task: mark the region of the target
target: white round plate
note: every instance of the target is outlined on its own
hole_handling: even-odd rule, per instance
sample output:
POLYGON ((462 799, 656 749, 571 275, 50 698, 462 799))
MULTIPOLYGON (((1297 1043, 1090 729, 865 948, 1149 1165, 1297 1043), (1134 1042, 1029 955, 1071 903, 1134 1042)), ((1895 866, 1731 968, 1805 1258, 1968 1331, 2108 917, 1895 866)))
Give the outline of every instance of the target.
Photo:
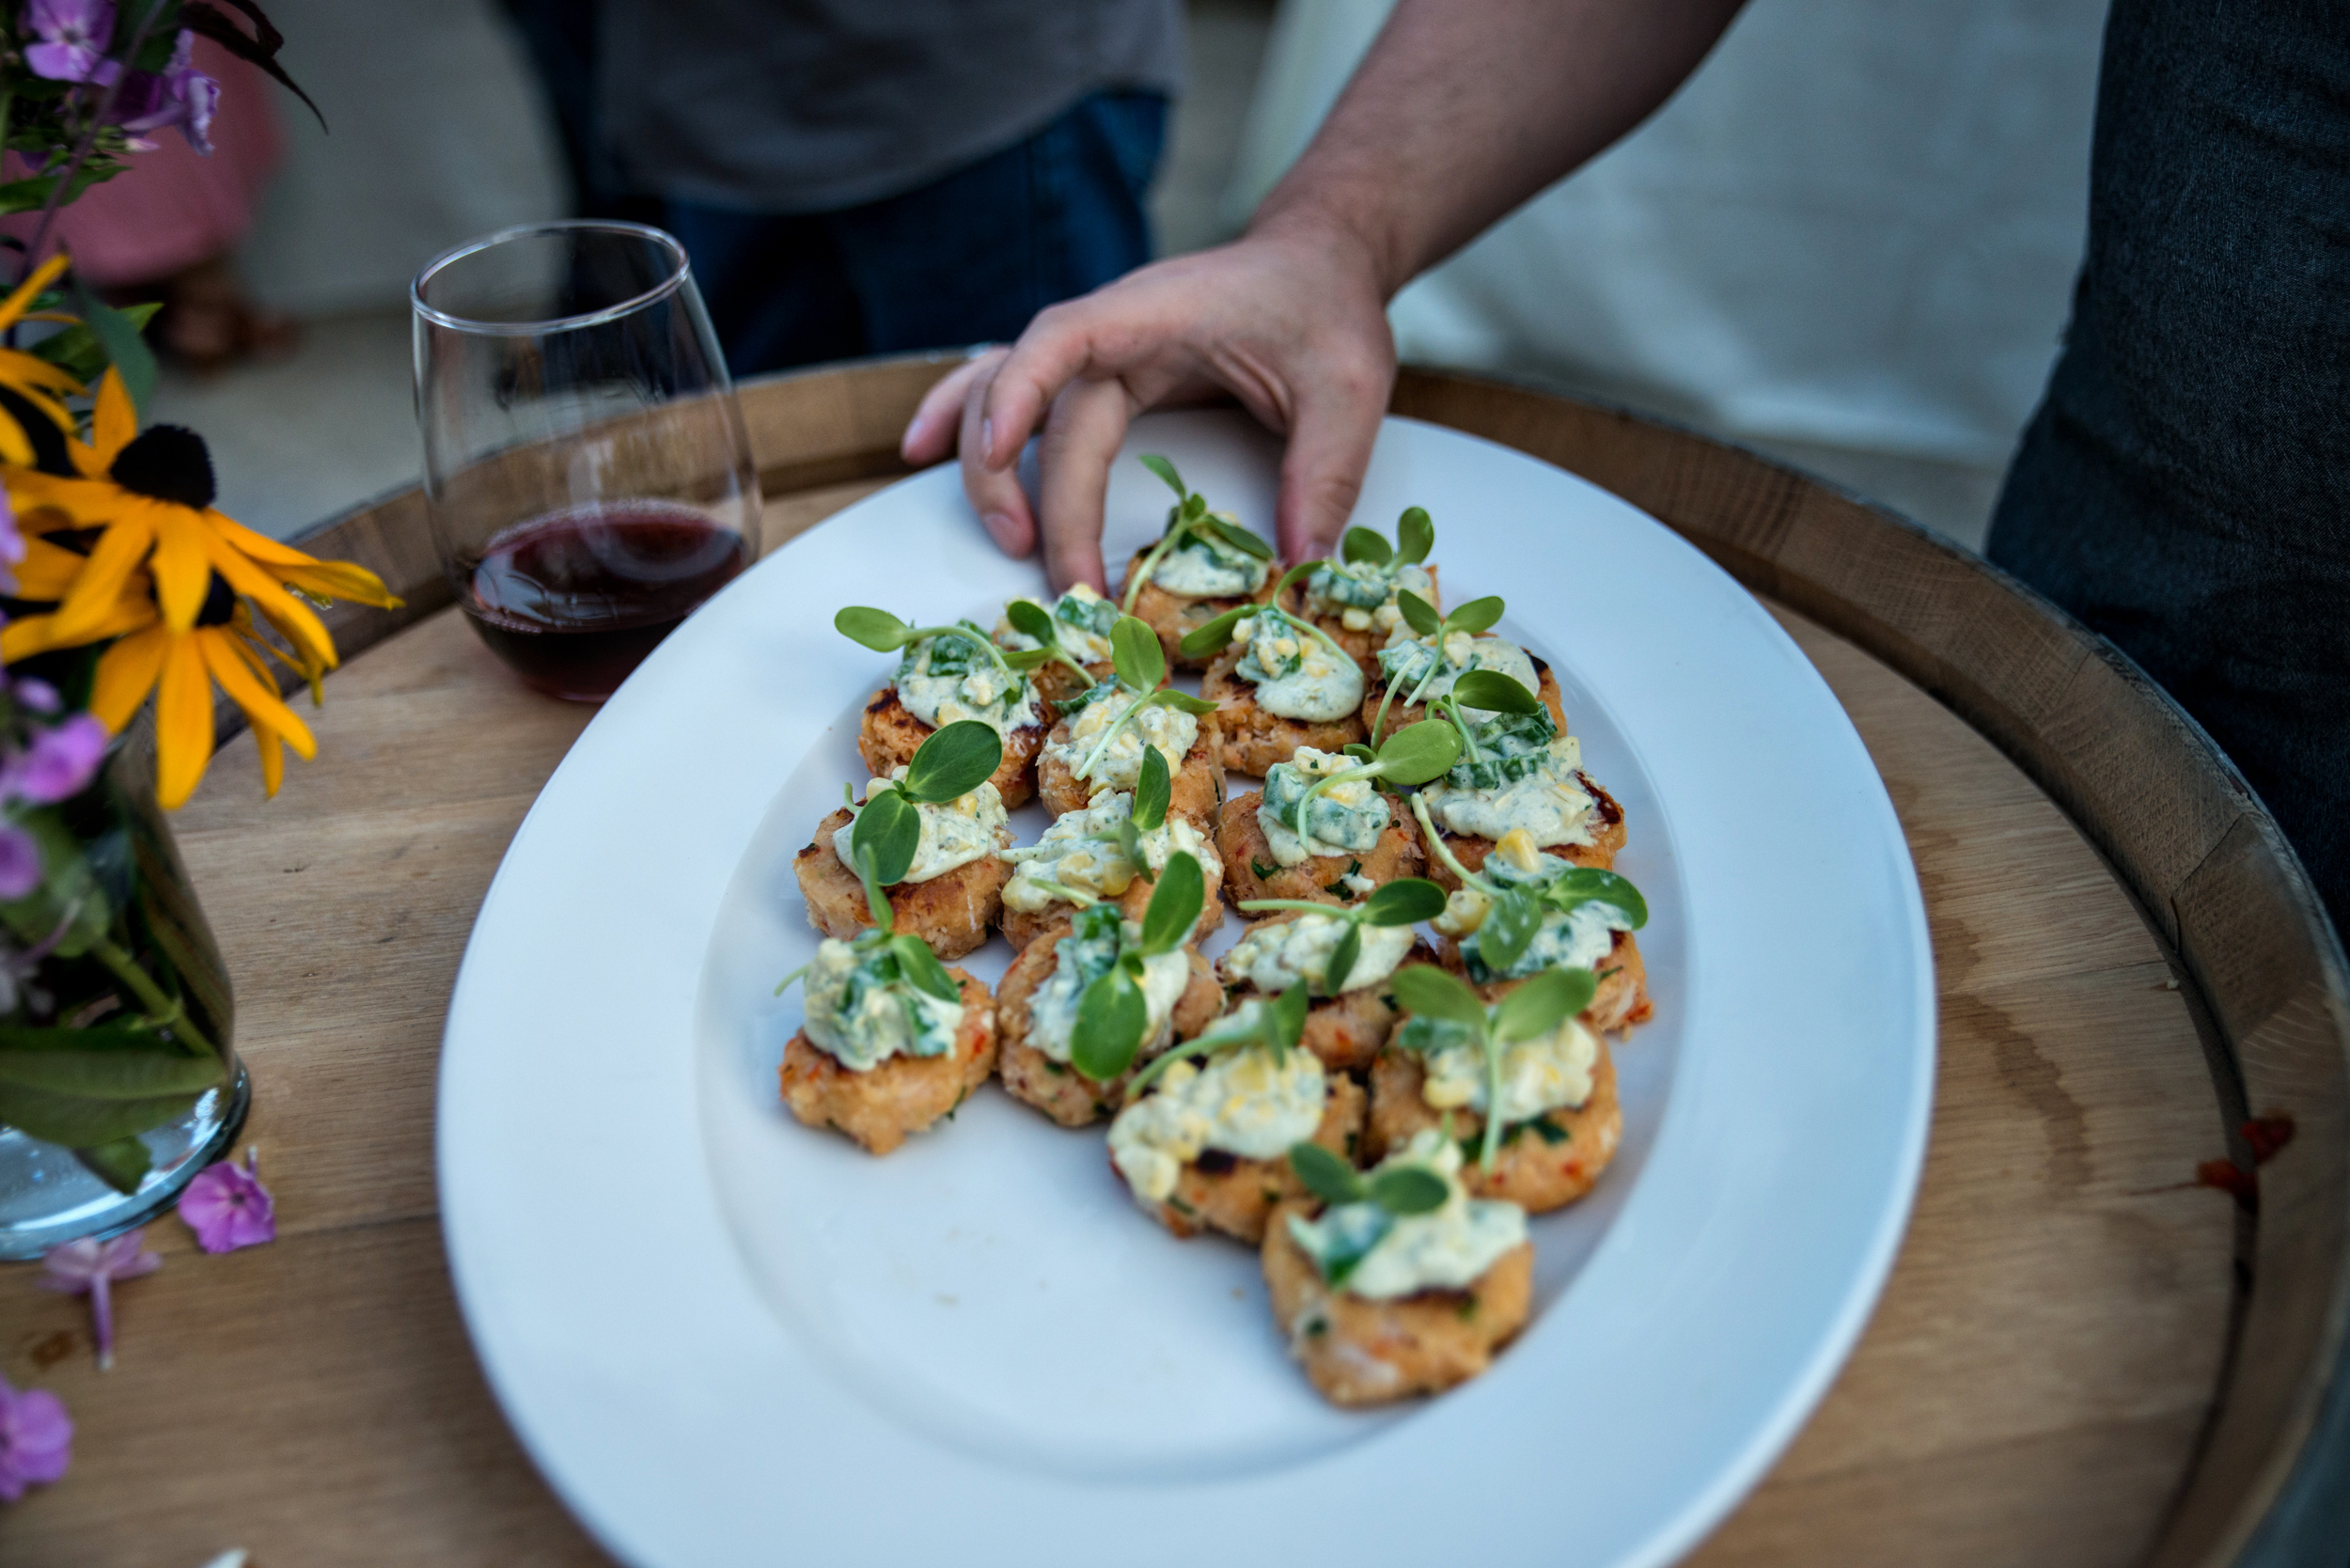
MULTIPOLYGON (((789 862, 858 766, 854 720, 889 664, 832 631, 837 607, 861 602, 932 624, 1042 589, 1039 567, 995 552, 944 467, 881 491, 774 553, 670 636, 585 730, 519 830, 481 909, 451 1001, 442 1063, 438 1164, 447 1244, 465 1317, 502 1406, 552 1483, 608 1548, 647 1568, 741 1562, 1267 1565, 1461 1561, 1646 1565, 1685 1551, 1756 1481, 1817 1401, 1860 1330, 1897 1248, 1923 1152, 1933 1074, 1935 1000, 1924 908, 1896 817, 1856 733, 1811 665, 1754 600, 1679 537, 1610 494, 1519 453, 1431 425, 1386 420, 1355 518, 1386 533, 1408 504, 1432 510, 1447 600, 1505 594, 1503 631, 1553 664, 1589 768, 1624 805, 1631 842, 1620 860, 1653 911, 1641 938, 1657 1019, 1617 1049, 1626 1137, 1593 1197, 1536 1225, 1537 1316, 1486 1376, 1442 1398, 1368 1415, 1325 1406, 1283 1354, 1251 1252, 1212 1237, 1176 1242, 1132 1205, 1092 1133, 1063 1132, 991 1089, 886 1160, 795 1123, 779 1106, 774 1068, 801 1011, 773 985, 814 947, 789 862)), ((1160 527, 1168 495, 1132 456, 1163 451, 1195 487, 1269 534, 1278 447, 1239 415, 1192 413, 1140 421, 1107 497, 1113 568, 1160 527)), ((965 964, 992 980, 1009 957, 999 939, 965 964)))

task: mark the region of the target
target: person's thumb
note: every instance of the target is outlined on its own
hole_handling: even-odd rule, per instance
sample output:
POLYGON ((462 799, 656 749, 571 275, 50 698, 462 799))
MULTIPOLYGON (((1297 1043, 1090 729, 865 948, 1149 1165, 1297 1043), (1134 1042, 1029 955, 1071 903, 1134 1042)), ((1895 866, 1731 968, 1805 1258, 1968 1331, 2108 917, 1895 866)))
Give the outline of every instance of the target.
POLYGON ((1389 368, 1375 372, 1328 377, 1299 398, 1282 465, 1277 512, 1277 537, 1284 557, 1294 563, 1331 554, 1358 497, 1394 375, 1389 368))

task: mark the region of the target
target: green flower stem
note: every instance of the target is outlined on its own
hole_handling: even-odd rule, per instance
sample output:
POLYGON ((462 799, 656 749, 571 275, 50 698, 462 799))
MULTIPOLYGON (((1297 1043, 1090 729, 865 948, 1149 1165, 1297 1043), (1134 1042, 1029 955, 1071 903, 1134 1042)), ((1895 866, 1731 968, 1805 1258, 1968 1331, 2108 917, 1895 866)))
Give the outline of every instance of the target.
POLYGON ((1025 879, 1030 886, 1038 887, 1082 907, 1089 907, 1100 902, 1096 896, 1049 879, 1029 877, 1025 879))
MULTIPOLYGON (((1151 694, 1140 695, 1110 727, 1074 772, 1073 776, 1081 781, 1090 781, 1093 768, 1120 733, 1150 701, 1151 694)), ((1121 681, 1121 689, 1127 689, 1121 681)))
POLYGON ((1501 896, 1499 887, 1466 869, 1450 851, 1430 816, 1421 795, 1416 792, 1411 798, 1413 810, 1422 828, 1429 846, 1465 886, 1483 894, 1490 899, 1501 896))
POLYGON ((1481 762, 1481 754, 1476 743, 1469 724, 1463 716, 1457 696, 1452 693, 1438 701, 1460 735, 1471 765, 1481 762))
POLYGON ((1150 581, 1155 569, 1168 551, 1192 531, 1191 522, 1182 516, 1181 502, 1176 508, 1177 516, 1160 541, 1149 551, 1130 580, 1120 605, 1122 611, 1131 614, 1141 588, 1150 581))
POLYGON ((1258 613, 1270 613, 1277 619, 1302 634, 1320 639, 1336 656, 1352 662, 1353 656, 1325 631, 1319 626, 1282 608, 1277 603, 1264 605, 1258 613))
POLYGON ((1237 907, 1247 913, 1265 911, 1295 911, 1359 921, 1361 917, 1361 905, 1337 906, 1316 902, 1293 900, 1253 900, 1241 902, 1237 907))
POLYGON ((89 949, 140 1001, 150 1025, 183 1036, 219 1061, 221 1053, 188 1016, 184 1003, 167 996, 131 955, 103 935, 94 938, 89 949))

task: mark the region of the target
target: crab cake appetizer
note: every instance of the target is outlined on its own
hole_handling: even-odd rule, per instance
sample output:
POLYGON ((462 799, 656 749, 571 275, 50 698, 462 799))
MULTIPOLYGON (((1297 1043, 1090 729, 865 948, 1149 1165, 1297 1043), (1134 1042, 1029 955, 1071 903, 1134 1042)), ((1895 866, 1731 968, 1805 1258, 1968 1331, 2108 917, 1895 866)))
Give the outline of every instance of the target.
POLYGON ((1081 582, 1048 605, 1025 597, 1010 600, 994 630, 995 641, 1017 654, 1046 656, 1028 669, 1030 683, 1040 698, 1057 708, 1068 704, 1112 673, 1110 632, 1120 615, 1118 606, 1081 582))
POLYGON ((1287 1156, 1293 1144, 1309 1140, 1350 1163, 1363 1125, 1364 1093, 1352 1078, 1327 1073, 1314 1054, 1296 1045, 1296 1027, 1305 997, 1301 990, 1291 1000, 1249 999, 1140 1076, 1138 1090, 1110 1124, 1108 1142, 1111 1164, 1142 1207, 1181 1238, 1214 1229, 1253 1246, 1261 1241, 1273 1207, 1304 1192, 1287 1156))
POLYGON ((1146 457, 1142 461, 1178 494, 1162 539, 1132 558, 1118 600, 1125 613, 1139 619, 1157 635, 1166 660, 1176 668, 1202 668, 1206 656, 1187 656, 1181 651, 1184 638, 1227 612, 1265 597, 1274 550, 1229 513, 1209 511, 1203 498, 1187 491, 1174 470, 1163 458, 1146 457))
MULTIPOLYGON (((1441 911, 1445 895, 1432 882, 1405 879, 1385 885, 1360 904, 1340 910, 1289 908, 1250 926, 1218 963, 1226 991, 1236 998, 1277 996, 1303 984, 1312 999, 1303 1027, 1302 1043, 1332 1070, 1357 1071, 1369 1068, 1394 1027, 1399 1011, 1387 981, 1405 964, 1434 964, 1437 955, 1412 929, 1413 923, 1441 911)), ((1244 913, 1257 914, 1272 905, 1261 903, 1244 913)))
POLYGON ((924 742, 938 729, 959 721, 976 721, 995 730, 1002 744, 1001 758, 992 779, 1006 808, 1018 808, 1034 795, 1034 760, 1045 741, 1045 715, 1026 674, 1014 668, 995 643, 969 620, 946 627, 910 628, 885 611, 852 605, 836 616, 836 626, 858 643, 881 651, 902 650, 892 683, 877 692, 864 709, 857 744, 861 758, 875 776, 885 777, 910 761, 924 742))
POLYGON ((1290 760, 1268 769, 1263 792, 1238 796, 1226 806, 1215 839, 1225 866, 1227 890, 1235 902, 1278 899, 1339 904, 1365 896, 1380 884, 1419 874, 1424 860, 1417 824, 1376 790, 1369 777, 1348 777, 1316 792, 1312 788, 1319 779, 1359 771, 1351 758, 1301 746, 1290 760), (1309 820, 1302 828, 1296 819, 1302 804, 1309 820))
POLYGON ((938 801, 912 798, 905 788, 913 770, 901 766, 889 779, 871 780, 865 802, 829 813, 819 825, 814 841, 796 855, 793 867, 813 925, 829 936, 844 940, 875 924, 872 901, 854 864, 857 820, 881 797, 897 801, 892 812, 908 812, 916 828, 901 869, 890 865, 879 881, 897 930, 919 937, 943 958, 963 957, 985 941, 1002 908, 1002 892, 1012 872, 1001 853, 1013 843, 1006 811, 993 783, 983 780, 966 793, 938 801))
POLYGON ((999 1071, 1006 1090, 1064 1126, 1083 1126, 1114 1109, 1137 1066, 1174 1042, 1196 1036, 1220 1011, 1224 998, 1206 960, 1188 945, 1142 957, 1138 988, 1145 1002, 1141 1032, 1127 1066, 1104 1080, 1094 1080, 1073 1058, 1079 1003, 1089 986, 1112 971, 1124 954, 1141 947, 1141 926, 1122 918, 1115 905, 1096 904, 1063 919, 1027 944, 1007 971, 998 988, 999 1071))
POLYGON ((1613 871, 1573 865, 1506 837, 1477 873, 1454 866, 1456 886, 1434 925, 1448 942, 1445 964, 1496 999, 1515 983, 1553 968, 1590 970, 1598 976, 1598 991, 1584 1011, 1587 1025, 1607 1032, 1648 1022, 1653 1011, 1645 985, 1645 967, 1632 933, 1646 925, 1648 906, 1635 886, 1613 871), (1508 918, 1493 920, 1494 910, 1504 903, 1512 906, 1508 918))
POLYGON ((1224 778, 1214 704, 1169 688, 1134 687, 1119 678, 1092 688, 1076 710, 1053 729, 1039 756, 1039 792, 1045 806, 1058 817, 1085 809, 1102 792, 1135 788, 1145 749, 1157 750, 1168 767, 1171 782, 1170 811, 1203 828, 1213 827, 1222 804, 1224 778))
POLYGON ((1490 1165, 1483 1160, 1482 1145, 1488 1111, 1489 1062, 1470 1031, 1445 1020, 1415 1016, 1399 1026, 1372 1069, 1370 1153, 1402 1148, 1425 1132, 1447 1128, 1470 1156, 1461 1179, 1479 1197, 1509 1200, 1536 1214, 1556 1210, 1585 1196, 1612 1159, 1622 1137, 1622 1120, 1612 1058, 1603 1035, 1577 1017, 1568 1017, 1548 1033, 1495 1046, 1501 1087, 1501 1122, 1490 1165))
MULTIPOLYGON (((1161 871, 1173 854, 1188 854, 1200 863, 1208 887, 1193 935, 1202 940, 1223 921, 1222 863, 1211 840, 1192 820, 1167 812, 1168 795, 1163 764, 1154 751, 1146 760, 1144 773, 1159 772, 1159 791, 1136 808, 1136 794, 1116 790, 1098 795, 1089 807, 1057 819, 1035 844, 1003 852, 1014 871, 1003 890, 1002 933, 1014 947, 1024 949, 1048 928, 1065 922, 1073 911, 1104 900, 1114 901, 1129 919, 1140 920, 1161 871)), ((1140 792, 1152 795, 1147 777, 1140 792)))
MULTIPOLYGON (((1408 626, 1401 628, 1379 652, 1362 712, 1366 730, 1374 745, 1382 736, 1429 716, 1426 706, 1449 697, 1459 678, 1472 670, 1493 670, 1535 694, 1560 733, 1567 729, 1559 686, 1549 666, 1509 639, 1454 630, 1436 635, 1415 635, 1408 626)), ((1480 720, 1492 715, 1469 708, 1470 715, 1480 720)), ((1497 600, 1485 600, 1473 604, 1499 604, 1497 600)))
POLYGON ((1504 837, 1528 850, 1548 850, 1575 865, 1609 869, 1626 839, 1622 809, 1581 767, 1580 742, 1559 728, 1553 711, 1514 680, 1491 672, 1466 672, 1437 710, 1454 728, 1462 743, 1460 757, 1442 777, 1431 781, 1415 798, 1415 809, 1443 840, 1452 858, 1475 871, 1504 837), (1469 698, 1508 705, 1504 712, 1469 705, 1469 698))
POLYGON ((1376 532, 1355 526, 1345 531, 1339 558, 1317 563, 1305 578, 1300 598, 1301 613, 1334 638, 1370 673, 1377 671, 1376 653, 1403 623, 1398 595, 1408 591, 1440 611, 1436 567, 1421 564, 1434 541, 1434 528, 1425 509, 1412 508, 1403 513, 1398 526, 1398 544, 1393 548, 1376 532))
MULTIPOLYGON (((1242 615, 1229 623, 1230 645, 1214 656, 1202 681, 1202 696, 1216 703, 1224 767, 1261 777, 1276 764, 1288 761, 1302 745, 1334 753, 1365 736, 1360 711, 1367 683, 1360 665, 1328 633, 1270 605, 1242 615)), ((1225 623, 1219 619, 1186 644, 1194 650, 1214 642, 1225 623)))
POLYGON ((1512 1202, 1471 1197, 1460 1180, 1461 1152, 1452 1140, 1433 1130, 1394 1152, 1364 1180, 1349 1170, 1322 1172, 1317 1182, 1335 1190, 1281 1205, 1266 1228, 1261 1259, 1276 1320, 1313 1386, 1335 1404, 1362 1407, 1447 1389, 1479 1374, 1521 1329, 1530 1310, 1532 1254, 1524 1210, 1512 1202))
POLYGON ((995 1008, 985 984, 960 969, 945 969, 921 943, 870 930, 851 942, 826 938, 805 971, 806 1023, 787 1045, 779 1074, 782 1098, 800 1122, 839 1131, 877 1156, 950 1114, 995 1069, 997 1055, 995 1008))

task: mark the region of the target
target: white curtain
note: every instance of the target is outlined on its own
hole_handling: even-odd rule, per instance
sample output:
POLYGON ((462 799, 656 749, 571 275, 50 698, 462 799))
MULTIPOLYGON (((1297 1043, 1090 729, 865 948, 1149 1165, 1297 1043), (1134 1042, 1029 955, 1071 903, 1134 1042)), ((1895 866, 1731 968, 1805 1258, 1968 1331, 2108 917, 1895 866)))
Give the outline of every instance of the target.
MULTIPOLYGON (((2103 0, 1754 0, 1709 61, 1655 118, 1611 151, 1538 198, 1398 297, 1392 316, 1406 360, 1539 374, 1745 438, 1816 443, 1980 465, 2000 463, 2034 403, 2056 350, 2084 236, 2088 154, 2103 0)), ((1283 0, 1227 215, 1244 215, 1303 147, 1386 14, 1382 0, 1283 0)))

